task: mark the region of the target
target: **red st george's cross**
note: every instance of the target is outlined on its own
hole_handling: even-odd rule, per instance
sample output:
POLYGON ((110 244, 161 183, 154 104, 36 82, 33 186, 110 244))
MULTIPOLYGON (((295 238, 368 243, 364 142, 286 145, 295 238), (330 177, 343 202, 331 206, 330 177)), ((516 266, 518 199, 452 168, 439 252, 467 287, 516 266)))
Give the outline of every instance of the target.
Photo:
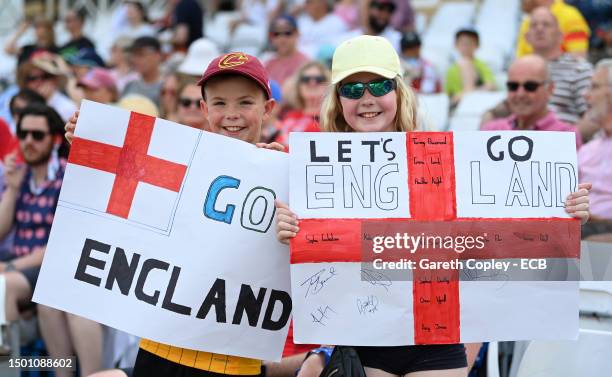
MULTIPOLYGON (((411 219, 300 219, 300 234, 291 240, 291 263, 344 262, 366 262, 362 249, 373 247, 361 238, 364 233, 389 235, 388 230, 399 231, 398 226, 410 226, 402 231, 410 230, 415 234, 477 234, 502 235, 503 242, 488 242, 485 249, 475 252, 467 250, 460 254, 450 253, 443 249, 431 249, 427 257, 439 261, 475 259, 514 258, 578 258, 580 245, 580 222, 574 219, 516 218, 457 218, 453 134, 449 132, 407 132, 406 137, 406 149, 409 169, 408 173, 411 219), (331 246, 325 243, 312 243, 301 234, 326 234, 330 233, 340 240, 331 246), (550 241, 537 243, 527 239, 538 233, 554 235, 550 241), (425 180, 430 181, 434 176, 439 184, 422 184, 425 180)), ((459 270, 422 270, 418 268, 413 271, 414 344, 448 344, 461 342, 460 331, 459 270), (435 297, 446 297, 445 301, 439 304, 435 297)), ((419 250, 419 257, 414 254, 401 256, 415 261, 423 255, 419 250)))
POLYGON ((102 143, 75 137, 72 144, 68 162, 74 164, 115 174, 115 178, 106 212, 124 218, 128 218, 137 186, 140 181, 175 192, 179 191, 188 166, 151 156, 147 154, 156 118, 138 113, 131 112, 123 147, 119 147, 102 143))

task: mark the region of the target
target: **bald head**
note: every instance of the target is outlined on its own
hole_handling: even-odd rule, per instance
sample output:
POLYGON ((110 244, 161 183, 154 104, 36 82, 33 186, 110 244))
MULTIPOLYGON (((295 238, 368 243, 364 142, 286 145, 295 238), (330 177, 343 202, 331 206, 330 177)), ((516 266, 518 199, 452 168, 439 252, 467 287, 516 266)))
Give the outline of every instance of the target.
POLYGON ((536 7, 545 6, 545 7, 549 7, 553 4, 554 0, 522 0, 521 5, 523 12, 527 13, 531 13, 536 7))
POLYGON ((528 55, 517 59, 510 65, 508 72, 508 79, 510 80, 514 77, 522 78, 522 77, 527 75, 530 79, 534 79, 538 81, 547 81, 549 78, 548 64, 545 59, 537 55, 528 55))
POLYGON ((530 14, 529 28, 526 35, 526 39, 532 46, 536 54, 543 56, 549 59, 554 59, 561 53, 562 33, 559 26, 558 21, 548 7, 537 7, 530 14))
POLYGON ((548 62, 543 58, 536 55, 527 55, 516 60, 512 63, 508 71, 508 103, 512 112, 523 124, 532 125, 548 113, 547 105, 553 90, 553 85, 549 80, 548 62))

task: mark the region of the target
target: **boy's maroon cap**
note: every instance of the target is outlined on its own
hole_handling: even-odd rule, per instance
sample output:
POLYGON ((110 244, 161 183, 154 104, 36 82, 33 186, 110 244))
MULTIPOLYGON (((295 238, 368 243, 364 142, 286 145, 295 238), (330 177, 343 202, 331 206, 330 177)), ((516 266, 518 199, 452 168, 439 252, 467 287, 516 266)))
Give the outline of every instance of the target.
POLYGON ((216 76, 226 74, 236 74, 241 75, 253 80, 263 89, 266 94, 268 99, 272 98, 271 90, 267 73, 263 65, 256 57, 240 52, 232 52, 215 58, 209 65, 198 82, 198 85, 203 87, 207 81, 216 76))

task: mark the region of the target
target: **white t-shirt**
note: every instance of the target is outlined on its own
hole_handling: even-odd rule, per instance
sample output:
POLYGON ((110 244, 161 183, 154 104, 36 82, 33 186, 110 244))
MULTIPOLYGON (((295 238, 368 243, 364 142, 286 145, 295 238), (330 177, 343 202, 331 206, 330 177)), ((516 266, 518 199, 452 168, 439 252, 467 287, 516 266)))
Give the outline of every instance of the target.
POLYGON ((55 91, 46 103, 55 110, 61 117, 66 122, 74 113, 77 109, 75 103, 66 96, 59 91, 55 91))
POLYGON ((337 36, 347 32, 347 26, 343 20, 333 13, 329 13, 324 17, 317 21, 313 20, 309 15, 305 14, 298 18, 298 27, 300 34, 300 38, 298 47, 303 53, 312 58, 316 58, 317 53, 320 47, 324 45, 337 45, 337 36))

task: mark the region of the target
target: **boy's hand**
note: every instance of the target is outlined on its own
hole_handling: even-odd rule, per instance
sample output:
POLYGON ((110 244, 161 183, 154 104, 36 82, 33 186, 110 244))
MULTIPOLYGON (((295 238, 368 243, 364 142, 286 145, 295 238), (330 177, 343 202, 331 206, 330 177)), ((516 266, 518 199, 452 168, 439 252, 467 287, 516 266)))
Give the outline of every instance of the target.
POLYGON ((284 146, 281 144, 277 142, 273 142, 268 144, 266 143, 256 143, 256 146, 259 148, 269 149, 278 151, 283 152, 285 152, 286 151, 284 146))
POLYGON ((589 191, 592 187, 592 183, 582 183, 578 185, 578 191, 571 193, 566 200, 565 205, 565 209, 572 217, 580 219, 582 224, 586 223, 590 217, 589 202, 589 191))
POLYGON ((291 211, 287 205, 278 200, 275 201, 276 209, 277 235, 278 240, 282 243, 288 245, 291 238, 295 237, 299 231, 298 222, 297 216, 291 211))
POLYGON ((79 110, 77 110, 68 121, 65 126, 65 137, 70 144, 72 144, 73 139, 77 121, 79 114, 79 110))

